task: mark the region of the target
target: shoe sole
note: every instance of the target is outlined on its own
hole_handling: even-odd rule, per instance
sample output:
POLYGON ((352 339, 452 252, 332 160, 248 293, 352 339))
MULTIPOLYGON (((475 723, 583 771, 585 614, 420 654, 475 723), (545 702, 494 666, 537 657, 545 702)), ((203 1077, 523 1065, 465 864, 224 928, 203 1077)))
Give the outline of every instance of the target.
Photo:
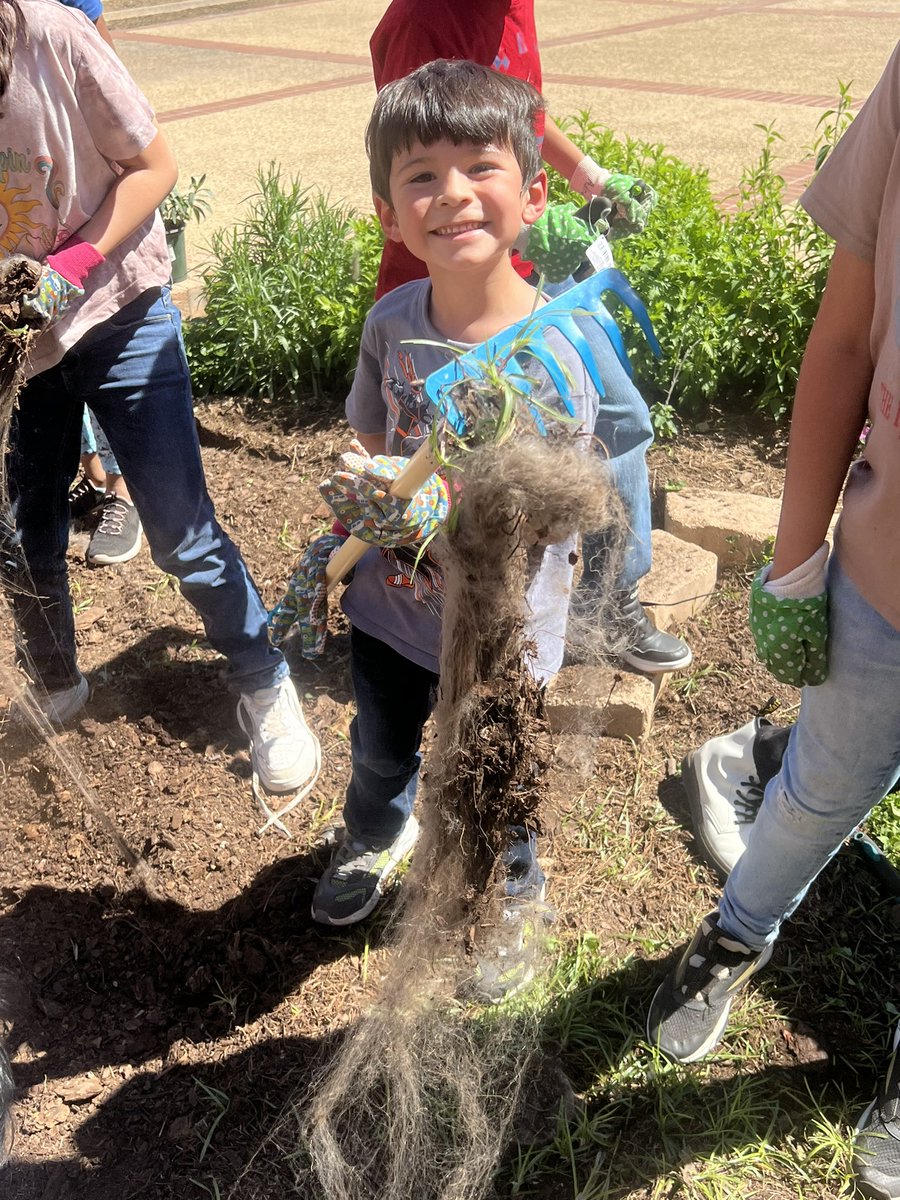
POLYGON ((681 781, 689 803, 692 819, 694 837, 701 849, 706 860, 720 875, 723 883, 727 879, 732 868, 718 857, 711 842, 706 837, 703 818, 704 814, 699 783, 694 767, 694 760, 696 752, 692 751, 683 758, 681 765, 681 781))
POLYGON ((136 541, 128 550, 116 555, 106 554, 92 555, 88 552, 86 559, 87 564, 92 566, 115 565, 129 561, 138 555, 142 547, 142 537, 139 535, 136 541))
POLYGON ((648 662, 632 652, 626 650, 620 656, 622 662, 633 669, 646 674, 653 675, 669 673, 683 669, 691 664, 693 660, 692 652, 688 646, 686 655, 680 659, 663 663, 648 662))
MULTIPOLYGON (((657 998, 666 986, 665 980, 656 990, 651 1000, 645 1025, 645 1036, 647 1043, 669 1061, 684 1064, 691 1064, 704 1058, 716 1048, 725 1031, 734 1001, 739 993, 739 989, 727 1004, 716 1024, 702 1045, 689 1055, 680 1057, 669 1052, 654 1039, 649 1024, 650 1016, 657 998)), ((775 947, 770 944, 753 967, 741 980, 741 988, 754 976, 768 964, 775 947)))
POLYGON ((346 917, 335 918, 323 910, 317 910, 313 901, 310 912, 313 920, 320 924, 336 927, 343 927, 358 923, 370 915, 384 896, 385 885, 391 881, 401 865, 409 859, 418 839, 420 828, 416 819, 412 816, 406 826, 412 825, 411 835, 401 843, 401 850, 398 856, 392 858, 380 876, 372 894, 364 906, 346 917))

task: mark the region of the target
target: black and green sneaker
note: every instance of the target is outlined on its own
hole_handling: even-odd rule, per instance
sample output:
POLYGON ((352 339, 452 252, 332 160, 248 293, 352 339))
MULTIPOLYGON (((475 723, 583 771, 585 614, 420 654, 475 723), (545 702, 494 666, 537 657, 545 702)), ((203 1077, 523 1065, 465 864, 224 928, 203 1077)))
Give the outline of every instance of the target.
POLYGON ((648 1042, 669 1059, 685 1063, 697 1061, 712 1051, 722 1037, 734 998, 754 974, 767 964, 772 954, 772 945, 757 952, 718 929, 719 914, 714 912, 703 919, 699 928, 681 955, 677 965, 656 991, 647 1017, 646 1034, 648 1042))
POLYGON ((416 818, 410 815, 395 840, 387 844, 358 840, 346 835, 335 851, 331 863, 320 879, 314 893, 311 909, 313 919, 322 924, 344 926, 360 922, 373 911, 401 865, 411 854, 420 830, 416 818))
POLYGON ((900 1200, 900 1025, 898 1025, 893 1042, 893 1051, 886 1075, 876 1099, 864 1112, 857 1125, 857 1133, 854 1144, 853 1165, 858 1193, 873 1200, 900 1200))

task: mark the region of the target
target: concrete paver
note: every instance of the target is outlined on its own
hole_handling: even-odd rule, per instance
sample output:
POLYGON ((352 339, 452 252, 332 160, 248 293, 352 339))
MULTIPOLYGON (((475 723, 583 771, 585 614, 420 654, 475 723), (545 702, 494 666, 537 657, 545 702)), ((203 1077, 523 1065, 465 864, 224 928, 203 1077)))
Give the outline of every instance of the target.
MULTIPOLYGON (((597 0, 577 6, 568 0, 535 0, 545 73, 545 93, 551 113, 562 116, 586 109, 618 133, 658 143, 693 164, 707 167, 718 193, 733 192, 743 169, 754 162, 762 138, 755 125, 774 122, 782 136, 778 160, 800 189, 806 168, 799 165, 813 139, 816 119, 836 94, 837 80, 852 81, 853 98, 861 103, 875 82, 900 33, 900 0, 597 0)), ((213 227, 233 224, 253 187, 258 166, 275 160, 284 170, 366 212, 371 208, 362 136, 374 96, 367 42, 388 0, 300 0, 210 12, 209 0, 178 0, 143 11, 128 0, 107 0, 107 16, 123 59, 154 105, 178 156, 183 178, 205 172, 216 197, 211 221, 189 229, 189 252, 195 257, 213 227)))

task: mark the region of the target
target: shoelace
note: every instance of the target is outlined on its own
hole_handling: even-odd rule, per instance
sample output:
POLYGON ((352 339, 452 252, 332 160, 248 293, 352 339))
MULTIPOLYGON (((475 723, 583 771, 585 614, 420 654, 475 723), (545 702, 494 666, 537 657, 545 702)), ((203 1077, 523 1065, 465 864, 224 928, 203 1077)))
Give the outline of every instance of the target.
POLYGON ((352 863, 357 862, 369 853, 369 849, 364 843, 354 842, 345 842, 339 849, 336 854, 331 873, 333 879, 343 881, 352 873, 348 869, 352 863))
POLYGON ((113 537, 121 535, 128 516, 128 506, 125 501, 118 497, 112 497, 104 502, 102 515, 98 527, 98 533, 113 537))
POLYGON ((247 704, 252 716, 258 718, 254 722, 263 740, 268 741, 285 735, 290 732, 287 719, 288 702, 283 689, 279 687, 264 690, 269 694, 266 698, 247 704))
POLYGON ((734 806, 736 818, 739 824, 751 824, 755 821, 764 798, 764 789, 761 785, 759 779, 754 776, 751 776, 741 782, 736 791, 736 797, 734 806))
POLYGON ((79 501, 84 497, 89 495, 96 496, 98 489, 93 486, 90 481, 86 479, 82 479, 75 487, 71 489, 68 495, 69 503, 73 504, 79 501))

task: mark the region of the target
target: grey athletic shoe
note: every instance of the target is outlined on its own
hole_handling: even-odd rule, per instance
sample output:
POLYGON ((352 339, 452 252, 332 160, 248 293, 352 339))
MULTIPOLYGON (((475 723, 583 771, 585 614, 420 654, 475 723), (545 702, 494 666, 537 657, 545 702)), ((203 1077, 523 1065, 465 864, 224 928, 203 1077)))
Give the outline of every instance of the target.
POLYGON ((311 909, 313 919, 320 923, 343 927, 361 921, 373 911, 402 863, 410 856, 419 834, 419 826, 415 817, 410 815, 397 837, 388 845, 353 839, 347 833, 336 850, 329 866, 320 879, 314 894, 311 909))
POLYGON ((104 497, 100 521, 89 542, 86 558, 88 564, 95 566, 110 565, 127 562, 140 552, 142 541, 142 529, 135 505, 114 494, 109 494, 104 497))
POLYGON ((873 1200, 900 1200, 900 1024, 894 1038, 892 1055, 885 1078, 876 1099, 864 1112, 858 1123, 854 1146, 853 1165, 858 1193, 873 1200))
POLYGON ((685 1063, 697 1061, 712 1051, 722 1037, 734 998, 753 975, 766 965, 772 954, 772 946, 757 952, 718 930, 719 913, 715 912, 704 918, 673 970, 657 990, 651 1002, 646 1024, 647 1041, 669 1059, 685 1063))

